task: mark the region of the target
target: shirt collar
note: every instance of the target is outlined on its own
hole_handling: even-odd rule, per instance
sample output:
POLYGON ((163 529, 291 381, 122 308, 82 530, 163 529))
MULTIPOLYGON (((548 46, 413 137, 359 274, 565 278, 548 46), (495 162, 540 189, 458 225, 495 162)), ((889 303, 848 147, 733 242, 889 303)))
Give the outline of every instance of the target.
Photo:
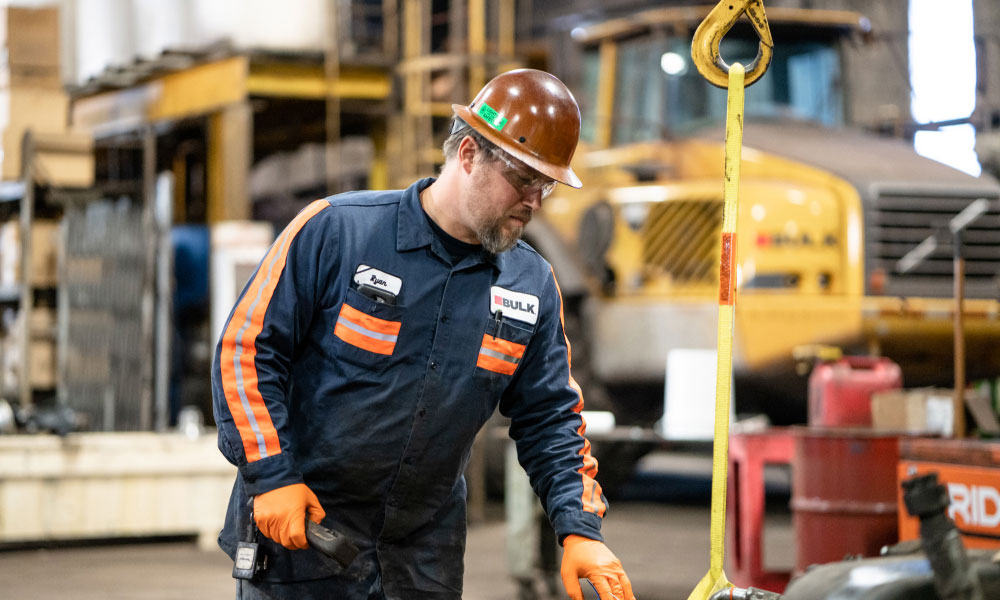
POLYGON ((398 210, 397 237, 397 251, 402 252, 428 246, 432 243, 435 234, 426 221, 419 197, 420 193, 436 180, 433 178, 425 178, 417 181, 403 191, 398 210))
MULTIPOLYGON (((436 235, 428 223, 419 198, 421 192, 434 182, 436 178, 426 178, 416 181, 403 191, 398 210, 397 239, 397 251, 402 252, 433 245, 436 240, 436 235)), ((504 261, 504 252, 498 257, 482 251, 468 256, 459 263, 460 267, 470 266, 484 262, 488 263, 498 269, 502 268, 504 261)))

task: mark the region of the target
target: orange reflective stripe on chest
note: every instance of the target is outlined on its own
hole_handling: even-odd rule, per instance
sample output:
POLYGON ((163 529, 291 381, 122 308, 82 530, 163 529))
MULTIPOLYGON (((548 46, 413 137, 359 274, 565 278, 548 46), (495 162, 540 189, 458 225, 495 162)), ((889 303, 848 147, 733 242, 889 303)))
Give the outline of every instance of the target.
POLYGON ((477 362, 477 366, 493 372, 509 375, 514 373, 526 349, 525 345, 520 344, 492 336, 485 333, 477 362))
POLYGON ((341 339, 350 344, 377 354, 392 355, 401 326, 401 322, 383 320, 361 312, 347 304, 343 304, 335 328, 334 334, 341 339))

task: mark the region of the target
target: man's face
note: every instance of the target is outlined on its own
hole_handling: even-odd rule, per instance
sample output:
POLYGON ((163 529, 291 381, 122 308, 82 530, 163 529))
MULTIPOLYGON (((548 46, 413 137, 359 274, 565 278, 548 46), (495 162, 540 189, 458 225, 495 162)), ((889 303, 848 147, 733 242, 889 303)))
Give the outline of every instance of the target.
POLYGON ((471 221, 471 227, 486 250, 495 255, 508 250, 514 246, 536 210, 540 209, 543 192, 539 186, 523 186, 518 183, 538 176, 526 166, 514 163, 512 157, 502 160, 484 153, 480 150, 471 173, 467 189, 467 208, 471 221))

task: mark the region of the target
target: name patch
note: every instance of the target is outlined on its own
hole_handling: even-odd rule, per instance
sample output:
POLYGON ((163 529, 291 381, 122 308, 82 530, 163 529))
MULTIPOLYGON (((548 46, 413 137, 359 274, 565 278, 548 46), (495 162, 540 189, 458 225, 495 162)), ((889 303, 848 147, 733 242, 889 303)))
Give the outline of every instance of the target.
POLYGON ((366 285, 387 291, 393 295, 398 296, 401 289, 402 282, 400 278, 363 264, 358 266, 353 279, 356 284, 361 285, 366 285))
POLYGON ((532 324, 536 323, 538 315, 539 300, 537 296, 509 290, 495 286, 491 290, 491 314, 495 315, 499 310, 503 316, 532 324))

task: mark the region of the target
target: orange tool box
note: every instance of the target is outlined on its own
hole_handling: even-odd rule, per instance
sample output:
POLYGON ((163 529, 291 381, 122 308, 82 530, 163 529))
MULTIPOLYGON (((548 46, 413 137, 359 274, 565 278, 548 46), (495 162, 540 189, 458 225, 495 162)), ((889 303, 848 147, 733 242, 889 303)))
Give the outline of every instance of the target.
MULTIPOLYGON (((931 472, 937 472, 939 481, 947 486, 950 498, 948 516, 954 521, 967 548, 1000 549, 1000 443, 975 441, 920 438, 902 438, 897 478, 900 482, 914 476, 931 472)), ((903 503, 901 490, 898 494, 900 541, 919 538, 919 521, 908 514, 903 503)))

